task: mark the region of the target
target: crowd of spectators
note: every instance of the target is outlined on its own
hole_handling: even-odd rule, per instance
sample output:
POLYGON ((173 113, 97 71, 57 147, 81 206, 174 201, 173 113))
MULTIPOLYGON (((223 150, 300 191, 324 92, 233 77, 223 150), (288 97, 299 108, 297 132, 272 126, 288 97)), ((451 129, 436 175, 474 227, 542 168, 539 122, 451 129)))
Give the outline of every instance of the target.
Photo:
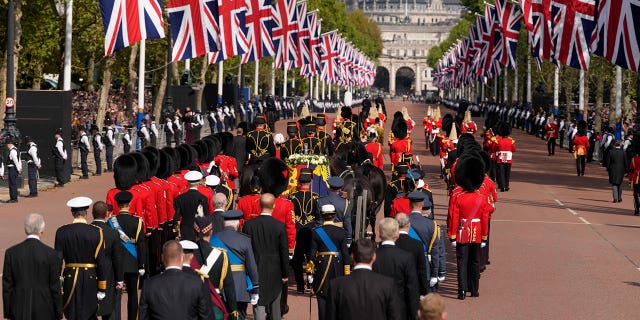
MULTIPOLYGON (((90 91, 78 90, 73 92, 72 105, 72 126, 75 128, 82 126, 89 130, 95 125, 100 101, 100 91, 90 91)), ((131 110, 127 110, 126 105, 126 96, 124 87, 110 90, 107 107, 105 118, 113 120, 118 132, 122 126, 131 124, 135 122, 135 114, 131 110)), ((150 112, 152 99, 151 92, 147 91, 145 94, 145 112, 150 112)), ((132 106, 137 106, 137 94, 134 95, 132 106)))

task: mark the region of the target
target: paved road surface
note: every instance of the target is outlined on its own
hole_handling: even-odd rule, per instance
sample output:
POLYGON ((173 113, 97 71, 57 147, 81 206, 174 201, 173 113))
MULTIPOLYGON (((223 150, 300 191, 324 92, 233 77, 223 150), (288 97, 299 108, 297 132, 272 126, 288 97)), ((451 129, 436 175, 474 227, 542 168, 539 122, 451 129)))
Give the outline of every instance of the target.
MULTIPOLYGON (((512 173, 511 191, 498 194, 499 200, 492 224, 491 263, 480 279, 480 297, 460 301, 456 299, 455 257, 452 248, 448 247, 447 277, 441 289, 451 319, 592 319, 596 318, 637 319, 640 305, 640 217, 633 216, 632 196, 628 188, 624 191, 622 203, 611 203, 612 197, 604 168, 594 164, 588 164, 585 177, 576 177, 573 157, 565 150, 557 150, 555 157, 547 156, 545 142, 515 130, 513 136, 517 146, 512 173)), ((47 225, 44 242, 52 245, 56 227, 71 221, 71 216, 65 204, 69 198, 82 195, 101 200, 113 183, 109 173, 102 176, 74 182, 61 189, 42 192, 37 199, 20 199, 19 204, 0 204, 0 247, 2 260, 7 247, 23 240, 23 218, 27 212, 44 213, 47 225)), ((438 159, 427 154, 420 123, 426 112, 426 105, 388 101, 389 118, 403 106, 407 106, 417 124, 412 136, 415 154, 419 156, 433 190, 437 217, 440 224, 445 227, 447 198, 442 181, 438 179, 438 159)), ((312 300, 311 317, 309 317, 309 296, 290 293, 289 300, 291 310, 286 319, 313 319, 317 318, 316 301, 312 300)), ((284 132, 285 122, 278 123, 278 132, 284 132)), ((295 284, 291 283, 291 290, 295 290, 295 284)), ((386 132, 390 130, 388 120, 386 132)), ((388 154, 384 162, 389 163, 388 154)))

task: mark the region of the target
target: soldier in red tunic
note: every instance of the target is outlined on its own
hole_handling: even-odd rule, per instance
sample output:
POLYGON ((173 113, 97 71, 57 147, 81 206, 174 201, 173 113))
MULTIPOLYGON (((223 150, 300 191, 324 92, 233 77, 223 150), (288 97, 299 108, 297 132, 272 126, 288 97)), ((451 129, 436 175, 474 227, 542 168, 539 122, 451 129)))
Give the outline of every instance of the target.
POLYGON ((372 164, 382 170, 383 169, 383 165, 382 146, 377 140, 378 137, 375 129, 373 130, 368 130, 369 134, 368 139, 369 142, 366 144, 365 148, 372 156, 373 162, 372 164))
POLYGON ((400 161, 403 154, 413 154, 412 143, 411 139, 408 136, 408 134, 406 122, 402 121, 397 123, 392 130, 393 138, 392 142, 390 138, 390 158, 392 165, 392 169, 396 167, 400 161))
POLYGON ((496 155, 498 167, 498 185, 502 192, 509 191, 509 184, 513 153, 516 151, 515 142, 510 136, 511 126, 506 123, 502 123, 499 137, 496 148, 496 155))
POLYGON ((464 154, 456 163, 456 181, 459 187, 451 195, 447 220, 448 234, 452 246, 456 248, 458 288, 458 299, 465 299, 467 290, 471 292, 472 297, 479 297, 479 280, 481 252, 481 248, 486 246, 486 241, 488 234, 488 223, 489 215, 493 210, 488 197, 479 190, 484 180, 484 164, 480 154, 464 154))
POLYGON ((576 135, 573 140, 573 148, 574 156, 576 160, 576 168, 578 176, 584 176, 585 167, 586 163, 586 158, 589 147, 590 146, 588 138, 586 135, 587 125, 585 121, 581 120, 578 124, 578 129, 576 135))
POLYGON ((545 136, 547 141, 548 155, 551 156, 555 154, 555 152, 556 142, 559 134, 558 132, 558 128, 557 124, 556 124, 553 116, 549 116, 549 122, 545 127, 545 136))

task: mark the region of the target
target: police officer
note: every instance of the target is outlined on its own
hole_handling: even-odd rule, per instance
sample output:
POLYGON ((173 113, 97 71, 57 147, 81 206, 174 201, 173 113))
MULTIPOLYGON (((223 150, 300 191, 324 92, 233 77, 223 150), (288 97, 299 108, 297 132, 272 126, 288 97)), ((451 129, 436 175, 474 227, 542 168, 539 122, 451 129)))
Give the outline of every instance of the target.
POLYGON ((296 227, 296 244, 293 257, 292 264, 296 280, 298 293, 304 293, 303 264, 305 260, 309 260, 309 254, 312 230, 315 226, 317 221, 319 221, 317 214, 317 204, 318 194, 311 191, 310 188, 313 174, 311 169, 305 168, 300 170, 300 175, 298 179, 299 184, 296 192, 289 197, 294 206, 294 219, 296 227))
POLYGON ((342 276, 350 274, 350 257, 347 244, 347 239, 342 226, 338 223, 334 222, 336 214, 336 208, 331 204, 325 204, 320 209, 324 223, 313 229, 310 250, 310 256, 314 260, 307 265, 308 280, 312 287, 312 294, 316 295, 318 303, 318 311, 320 320, 326 319, 326 310, 327 286, 332 279, 342 276))
POLYGON ((87 162, 88 154, 91 150, 91 145, 88 137, 86 133, 84 127, 79 130, 80 134, 80 138, 79 147, 81 159, 81 168, 82 174, 81 179, 89 179, 88 172, 88 164, 87 162))
POLYGON ((152 147, 157 147, 157 139, 159 135, 159 133, 155 119, 155 116, 151 116, 150 118, 151 120, 149 133, 150 135, 150 142, 152 147))
MULTIPOLYGON (((128 191, 121 191, 114 196, 120 212, 109 218, 107 222, 109 226, 117 231, 120 236, 121 243, 125 250, 122 256, 122 262, 121 269, 123 273, 123 280, 126 287, 128 295, 127 302, 127 312, 129 320, 136 320, 138 312, 138 300, 139 278, 145 274, 145 266, 147 259, 147 251, 144 232, 145 228, 143 220, 129 212, 129 205, 133 197, 132 193, 128 191)), ((120 300, 118 296, 116 303, 116 310, 120 310, 120 300)))
MULTIPOLYGON (((18 152, 12 138, 7 138, 6 143, 6 147, 8 151, 3 162, 5 164, 7 172, 10 198, 6 203, 14 203, 18 202, 18 187, 17 183, 18 175, 22 173, 22 165, 18 155, 18 152)), ((0 172, 0 176, 4 177, 4 167, 0 172)))
POLYGON ((302 149, 302 140, 298 136, 298 130, 296 122, 287 122, 287 129, 286 129, 288 136, 288 140, 282 145, 281 150, 281 159, 285 161, 289 156, 293 154, 300 153, 302 149))
POLYGON ((38 149, 32 137, 26 135, 25 140, 28 146, 28 150, 26 155, 28 171, 28 181, 30 193, 29 193, 28 197, 37 197, 38 195, 37 183, 38 179, 38 171, 41 167, 41 160, 38 155, 38 149))
POLYGON ((107 168, 107 172, 112 172, 113 158, 114 147, 116 146, 116 141, 114 135, 113 123, 112 120, 107 120, 107 125, 105 134, 105 138, 103 142, 105 145, 106 152, 105 157, 107 168))
POLYGON ((106 282, 103 236, 102 230, 95 226, 87 224, 86 218, 88 209, 92 202, 91 198, 83 197, 77 197, 67 201, 67 206, 71 208, 71 212, 74 218, 73 223, 61 226, 56 232, 55 239, 55 249, 64 261, 64 269, 62 274, 63 284, 63 304, 65 318, 70 320, 81 319, 95 319, 98 308, 98 302, 105 298, 106 282))
POLYGON ((101 153, 104 148, 104 144, 103 141, 102 136, 99 131, 96 130, 93 137, 93 142, 94 158, 96 169, 95 173, 92 175, 96 176, 100 176, 102 171, 102 168, 101 153))
POLYGON ((440 230, 435 220, 426 217, 422 215, 422 209, 429 206, 425 203, 426 196, 423 192, 415 191, 408 194, 411 211, 409 217, 410 226, 408 234, 411 238, 420 241, 423 245, 424 254, 427 264, 427 279, 429 279, 429 292, 437 291, 437 285, 439 281, 444 281, 444 270, 441 274, 439 272, 442 265, 441 260, 445 255, 439 251, 445 249, 440 244, 440 230))
POLYGON ((122 139, 123 145, 123 151, 125 154, 130 152, 132 143, 131 134, 131 126, 126 126, 125 129, 125 134, 124 134, 122 139))
POLYGON ((336 211, 336 214, 333 221, 338 223, 341 222, 345 231, 347 242, 350 246, 352 239, 352 233, 353 227, 351 221, 352 204, 349 200, 345 198, 346 193, 343 193, 342 188, 344 185, 344 181, 341 177, 331 176, 327 181, 330 187, 330 194, 325 197, 319 198, 317 206, 319 211, 324 205, 330 204, 333 205, 336 211))
POLYGON ((142 119, 139 131, 138 136, 140 139, 140 143, 143 149, 145 147, 149 144, 151 138, 150 137, 149 131, 147 127, 146 119, 142 119))
POLYGON ((56 177, 57 182, 56 187, 63 187, 68 180, 68 179, 65 173, 65 165, 67 158, 67 153, 62 136, 62 129, 57 129, 54 135, 55 135, 56 142, 52 151, 54 158, 54 169, 56 177))
POLYGON ((230 210, 221 214, 224 219, 224 230, 218 232, 211 237, 210 242, 214 247, 226 250, 234 281, 236 298, 238 307, 238 319, 245 320, 248 304, 256 306, 259 298, 259 282, 257 265, 254 256, 250 237, 238 231, 240 223, 239 223, 243 216, 243 212, 238 210, 230 210))
POLYGON ((254 122, 257 128, 247 134, 246 149, 250 156, 250 162, 253 163, 275 156, 276 152, 273 138, 270 133, 265 131, 265 122, 263 114, 257 114, 254 122))

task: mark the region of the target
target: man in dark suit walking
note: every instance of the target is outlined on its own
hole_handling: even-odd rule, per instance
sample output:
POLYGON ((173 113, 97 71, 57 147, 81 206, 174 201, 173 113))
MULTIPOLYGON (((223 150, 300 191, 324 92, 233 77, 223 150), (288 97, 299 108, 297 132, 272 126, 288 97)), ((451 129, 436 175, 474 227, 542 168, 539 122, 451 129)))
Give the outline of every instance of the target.
POLYGON ((124 249, 120 243, 120 237, 118 233, 107 224, 106 219, 108 208, 107 204, 101 200, 93 204, 92 213, 94 219, 91 224, 101 229, 104 237, 105 267, 105 273, 107 282, 106 297, 101 301, 98 314, 103 320, 112 319, 119 319, 120 309, 120 304, 115 301, 120 299, 121 295, 119 292, 122 288, 124 284, 122 270, 122 254, 124 249), (116 304, 118 307, 116 310, 116 304))
POLYGON ((25 232, 28 237, 25 241, 10 248, 5 253, 2 281, 3 279, 3 302, 4 318, 13 320, 26 319, 62 319, 62 298, 59 277, 61 273, 62 262, 55 250, 39 241, 44 232, 45 224, 43 217, 37 213, 28 214, 25 220, 25 232))
POLYGON ((176 319, 195 320, 211 319, 210 299, 207 291, 203 290, 203 286, 199 277, 182 271, 183 261, 183 251, 181 245, 174 239, 164 244, 163 248, 162 259, 165 268, 164 272, 147 280, 144 285, 141 295, 139 314, 139 320, 172 320, 176 319))
POLYGON ((273 194, 265 193, 260 198, 261 215, 246 222, 243 231, 251 237, 252 246, 258 267, 259 284, 260 292, 259 298, 255 313, 258 318, 265 319, 265 313, 269 315, 271 320, 281 320, 281 314, 280 302, 282 291, 282 283, 288 282, 288 251, 287 236, 284 223, 277 220, 271 216, 274 208, 275 198, 273 194))
POLYGON ((398 222, 399 230, 399 236, 395 243, 395 245, 399 248, 409 252, 414 256, 417 272, 419 292, 422 297, 428 293, 428 285, 429 279, 427 275, 427 269, 425 256, 422 242, 411 238, 408 234, 410 226, 408 214, 404 213, 399 213, 395 216, 395 220, 398 222))
MULTIPOLYGON (((132 194, 127 191, 121 191, 115 195, 115 200, 120 210, 118 214, 109 218, 107 222, 109 226, 118 232, 121 245, 125 251, 122 255, 120 270, 123 274, 122 278, 127 290, 127 312, 129 320, 135 320, 138 313, 138 300, 139 278, 145 275, 145 264, 147 260, 147 251, 144 232, 145 228, 142 219, 129 213, 129 206, 132 199, 132 194)), ((120 300, 116 301, 116 310, 120 310, 120 300)))
POLYGON ((352 246, 352 257, 355 262, 355 266, 351 275, 337 278, 331 281, 327 289, 328 300, 327 305, 327 319, 337 319, 398 320, 403 319, 400 310, 401 302, 396 291, 393 279, 371 271, 376 258, 375 243, 369 239, 358 239, 352 246))
POLYGON ((373 265, 373 271, 393 278, 397 294, 404 303, 399 305, 399 313, 402 319, 415 319, 419 304, 419 292, 417 280, 417 269, 415 265, 414 257, 408 252, 395 246, 395 242, 399 236, 399 232, 398 223, 392 218, 384 218, 378 225, 379 231, 379 235, 382 241, 381 245, 376 251, 376 260, 373 265))

